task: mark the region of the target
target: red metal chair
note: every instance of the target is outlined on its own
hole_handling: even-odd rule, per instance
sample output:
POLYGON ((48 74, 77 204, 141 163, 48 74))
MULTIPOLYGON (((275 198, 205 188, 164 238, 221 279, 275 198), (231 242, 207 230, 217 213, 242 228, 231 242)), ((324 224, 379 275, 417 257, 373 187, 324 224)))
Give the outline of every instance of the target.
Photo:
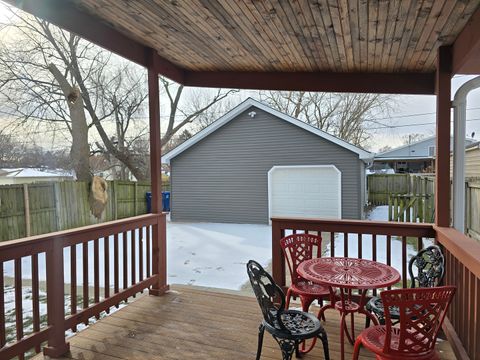
POLYGON ((357 337, 354 349, 353 360, 357 360, 361 345, 376 354, 376 359, 397 359, 401 360, 410 359, 422 360, 431 359, 440 359, 434 348, 438 333, 443 322, 446 312, 455 292, 455 286, 441 286, 443 287, 405 289, 382 291, 381 296, 385 311, 385 325, 374 326, 366 329, 357 337), (390 310, 393 306, 398 308, 400 316, 398 326, 393 326, 390 310))
MULTIPOLYGON (((330 295, 328 287, 313 283, 304 279, 298 274, 297 269, 300 263, 306 260, 321 256, 321 246, 322 240, 321 236, 309 234, 294 234, 281 239, 280 244, 289 268, 291 279, 291 284, 286 295, 286 308, 288 309, 291 296, 300 298, 303 311, 308 312, 310 305, 314 300, 318 300, 320 306, 323 306, 323 300, 330 295)), ((322 315, 323 320, 325 320, 324 316, 322 315)))

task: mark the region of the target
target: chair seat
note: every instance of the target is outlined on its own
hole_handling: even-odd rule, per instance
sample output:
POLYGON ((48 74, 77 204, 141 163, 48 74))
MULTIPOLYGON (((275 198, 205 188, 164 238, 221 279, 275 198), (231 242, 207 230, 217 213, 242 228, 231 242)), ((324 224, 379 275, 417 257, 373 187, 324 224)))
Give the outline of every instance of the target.
MULTIPOLYGON (((378 317, 383 318, 385 313, 384 306, 382 301, 380 297, 372 297, 368 302, 366 305, 366 309, 369 311, 374 313, 378 317)), ((400 317, 399 309, 395 306, 391 306, 389 310, 390 310, 390 317, 393 319, 399 319, 400 317)))
POLYGON ((317 317, 312 314, 306 312, 295 310, 286 310, 282 312, 281 318, 286 330, 280 329, 276 326, 275 328, 264 322, 265 327, 271 334, 281 338, 293 340, 299 340, 312 338, 318 335, 322 329, 322 326, 317 317))
POLYGON ((290 287, 293 292, 299 295, 321 297, 326 296, 330 294, 328 287, 310 282, 306 280, 301 280, 294 283, 292 283, 290 287))
MULTIPOLYGON (((411 347, 410 352, 397 352, 393 354, 383 354, 386 334, 386 327, 382 325, 367 328, 358 336, 362 338, 363 345, 371 351, 377 354, 377 359, 403 359, 401 358, 422 360, 431 359, 438 359, 438 355, 435 350, 427 353, 415 353, 415 346, 410 340, 406 345, 411 347)), ((391 347, 394 351, 399 349, 400 329, 396 327, 392 327, 391 342, 391 347)), ((419 336, 419 341, 423 340, 419 336)))

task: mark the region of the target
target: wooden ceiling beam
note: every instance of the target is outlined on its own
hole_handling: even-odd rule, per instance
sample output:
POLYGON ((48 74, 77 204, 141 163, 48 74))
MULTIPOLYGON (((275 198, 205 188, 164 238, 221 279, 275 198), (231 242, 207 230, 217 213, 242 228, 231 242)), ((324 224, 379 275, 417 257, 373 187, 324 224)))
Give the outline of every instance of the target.
POLYGON ((480 74, 480 6, 472 16, 458 36, 453 45, 453 66, 452 64, 453 75, 458 74, 480 74))
POLYGON ((185 71, 184 84, 188 86, 234 88, 243 89, 270 90, 312 91, 329 92, 383 93, 388 94, 413 94, 430 95, 435 94, 435 73, 348 73, 318 72, 202 72, 185 71))
MULTIPOLYGON (((73 6, 69 2, 62 0, 3 0, 6 2, 20 9, 60 27, 125 58, 147 68, 149 60, 148 55, 152 53, 150 48, 128 37, 97 19, 73 6)), ((183 82, 184 71, 180 68, 160 56, 155 52, 157 58, 155 70, 160 74, 169 78, 177 82, 183 82)))

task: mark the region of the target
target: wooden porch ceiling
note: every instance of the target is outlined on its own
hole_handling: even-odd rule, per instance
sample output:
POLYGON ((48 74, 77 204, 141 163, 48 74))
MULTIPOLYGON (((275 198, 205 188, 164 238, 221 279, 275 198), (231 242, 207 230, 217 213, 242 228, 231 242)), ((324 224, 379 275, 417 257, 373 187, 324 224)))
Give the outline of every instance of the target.
POLYGON ((277 1, 273 0, 257 1, 219 1, 209 0, 177 1, 146 0, 134 1, 102 0, 72 0, 78 8, 104 21, 122 33, 149 47, 156 49, 161 56, 179 67, 190 71, 329 72, 435 72, 436 50, 441 45, 452 44, 479 4, 479 0, 469 1, 437 0, 433 1, 365 1, 277 1))
POLYGON ((157 54, 157 72, 185 85, 200 86, 269 89, 433 94, 437 54, 439 46, 452 45, 462 36, 462 45, 453 47, 454 73, 479 73, 480 42, 477 35, 480 30, 480 0, 341 0, 337 1, 313 0, 280 1, 276 0, 251 1, 203 0, 182 1, 142 0, 4 0, 90 40, 140 64, 148 67, 147 49, 157 54), (477 20, 473 26, 467 26, 473 20, 477 20))

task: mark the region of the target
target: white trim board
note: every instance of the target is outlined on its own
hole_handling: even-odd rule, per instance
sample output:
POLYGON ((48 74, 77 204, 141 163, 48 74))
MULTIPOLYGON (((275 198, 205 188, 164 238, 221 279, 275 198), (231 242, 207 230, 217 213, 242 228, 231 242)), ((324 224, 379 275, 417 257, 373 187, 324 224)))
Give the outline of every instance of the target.
POLYGON ((180 145, 166 154, 162 158, 162 163, 170 163, 171 159, 177 156, 195 144, 235 118, 250 107, 253 106, 270 114, 301 128, 322 138, 345 148, 359 155, 359 158, 363 160, 370 160, 373 158, 373 154, 332 135, 327 133, 288 115, 278 111, 258 101, 251 98, 250 97, 233 109, 180 145))
POLYGON ((267 174, 268 182, 267 189, 268 195, 268 220, 271 225, 272 209, 272 178, 273 174, 276 170, 285 169, 290 169, 294 168, 299 169, 306 169, 310 168, 315 169, 328 168, 334 170, 338 176, 338 181, 340 185, 338 195, 338 213, 336 214, 336 218, 341 219, 342 217, 342 180, 341 171, 334 165, 294 165, 290 166, 274 166, 269 170, 267 174))

